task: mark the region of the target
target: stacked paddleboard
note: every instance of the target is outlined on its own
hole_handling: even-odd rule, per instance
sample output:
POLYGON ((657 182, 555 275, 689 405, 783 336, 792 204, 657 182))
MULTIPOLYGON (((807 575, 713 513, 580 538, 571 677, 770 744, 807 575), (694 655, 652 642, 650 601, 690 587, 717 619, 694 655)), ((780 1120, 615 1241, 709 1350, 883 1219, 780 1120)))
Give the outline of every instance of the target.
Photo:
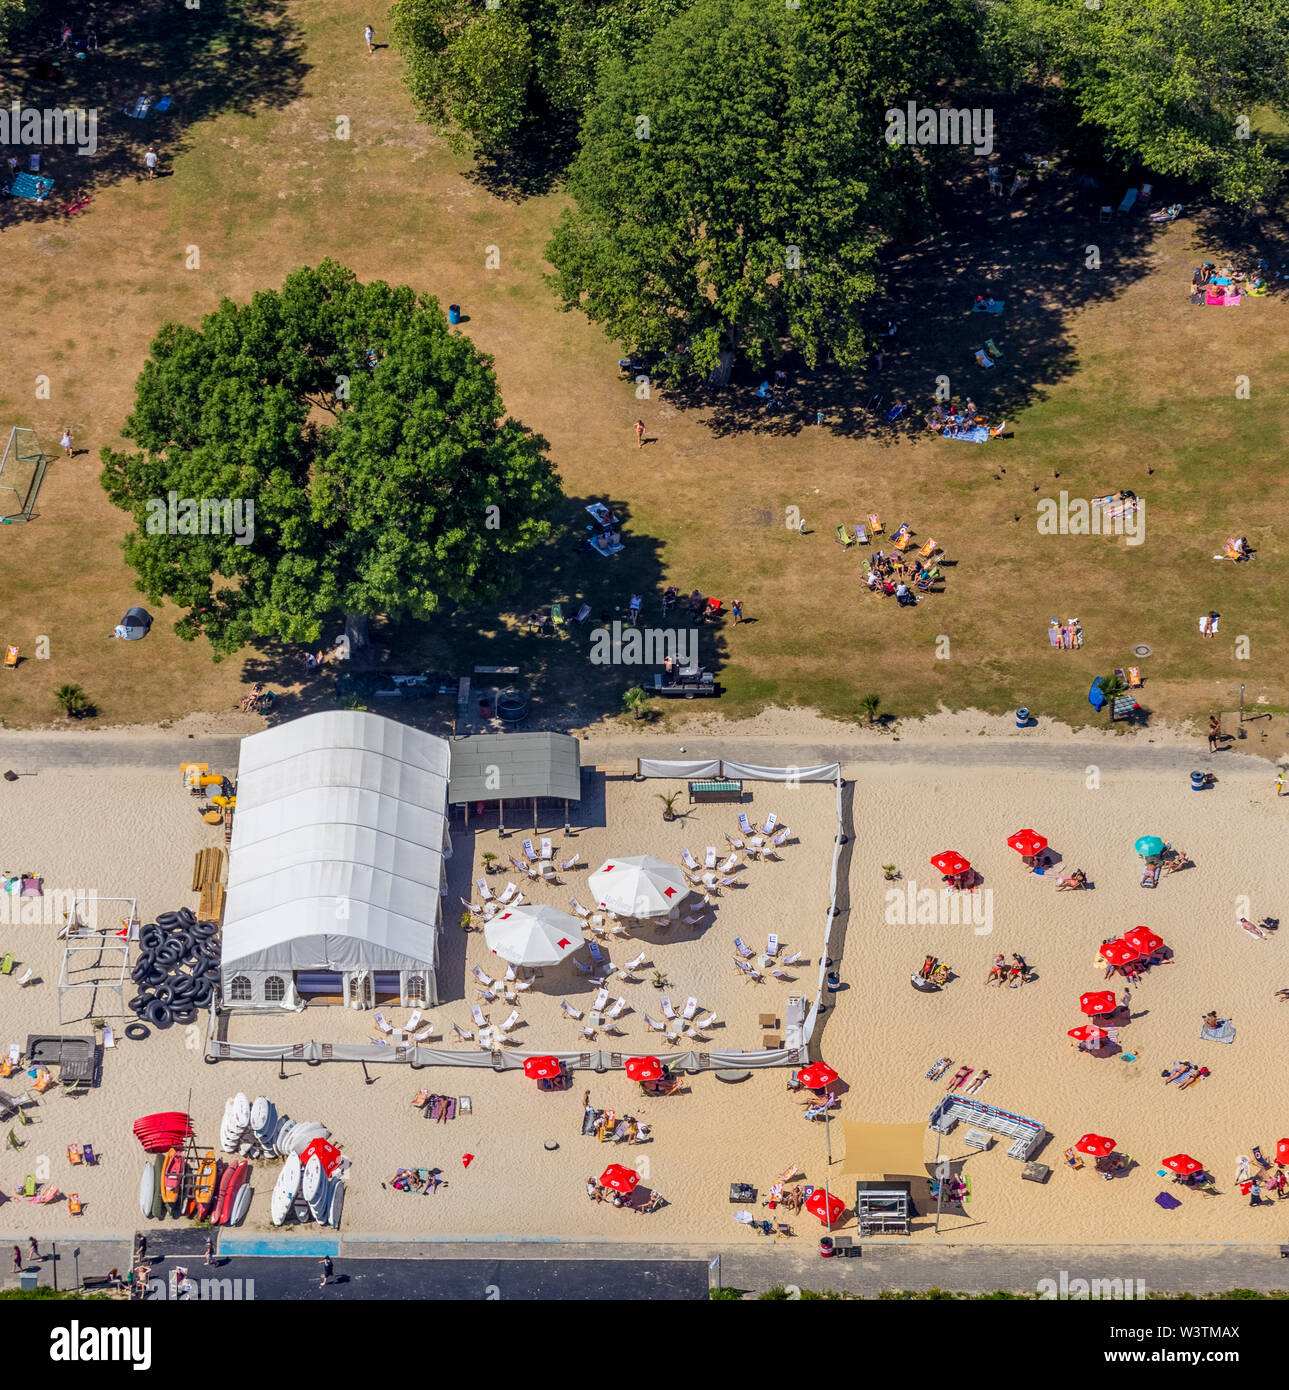
POLYGON ((284 1163, 271 1197, 271 1223, 280 1226, 290 1220, 338 1226, 343 1209, 344 1175, 349 1165, 331 1140, 331 1131, 318 1121, 293 1121, 288 1115, 278 1115, 272 1102, 265 1097, 259 1097, 251 1108, 251 1129, 262 1154, 283 1158, 284 1163))

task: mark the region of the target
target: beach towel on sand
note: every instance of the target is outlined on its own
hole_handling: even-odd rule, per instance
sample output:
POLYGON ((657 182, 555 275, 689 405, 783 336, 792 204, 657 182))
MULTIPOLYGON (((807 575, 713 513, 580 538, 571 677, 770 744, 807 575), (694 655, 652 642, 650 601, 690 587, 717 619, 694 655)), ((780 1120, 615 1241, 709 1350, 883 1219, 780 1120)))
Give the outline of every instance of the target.
POLYGON ((966 442, 983 443, 989 439, 989 429, 985 426, 975 426, 962 430, 953 431, 946 429, 940 436, 945 439, 961 440, 966 442))
POLYGON ((1153 1201, 1167 1211, 1178 1207, 1182 1204, 1179 1199, 1165 1192, 1160 1192, 1153 1201))
POLYGON ((1234 1041, 1236 1031, 1230 1020, 1222 1020, 1216 1028, 1202 1027, 1200 1035, 1201 1039, 1230 1044, 1234 1041))

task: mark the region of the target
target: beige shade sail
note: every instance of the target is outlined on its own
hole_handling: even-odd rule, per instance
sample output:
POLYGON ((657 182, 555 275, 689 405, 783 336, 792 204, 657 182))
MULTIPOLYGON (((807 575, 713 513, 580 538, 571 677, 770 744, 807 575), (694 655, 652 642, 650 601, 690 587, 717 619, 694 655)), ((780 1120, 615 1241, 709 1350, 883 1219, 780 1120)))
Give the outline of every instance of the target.
POLYGON ((858 1175, 926 1178, 929 1163, 923 1156, 928 1127, 925 1122, 898 1124, 881 1124, 840 1121, 845 1143, 844 1173, 858 1175))

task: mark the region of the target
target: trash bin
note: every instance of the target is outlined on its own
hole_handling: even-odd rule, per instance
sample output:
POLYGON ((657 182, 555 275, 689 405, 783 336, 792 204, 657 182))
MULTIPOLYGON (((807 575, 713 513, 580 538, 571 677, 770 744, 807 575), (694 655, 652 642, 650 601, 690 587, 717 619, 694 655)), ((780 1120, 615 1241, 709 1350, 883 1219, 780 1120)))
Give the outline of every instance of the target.
POLYGON ((460 306, 453 304, 448 306, 448 320, 450 324, 455 325, 459 324, 460 320, 460 306))
POLYGON ((1203 790, 1205 783, 1204 773, 1200 771, 1192 771, 1190 775, 1191 790, 1203 790))
POLYGON ((835 971, 829 971, 826 976, 826 988, 829 993, 837 992, 840 988, 840 979, 839 974, 835 971))
POLYGON ((820 1238, 820 1246, 819 1253, 822 1258, 831 1258, 834 1254, 834 1243, 831 1237, 825 1236, 820 1238))
POLYGON ((1019 707, 1016 711, 1016 728, 1024 728, 1028 727, 1030 712, 1026 707, 1019 707))

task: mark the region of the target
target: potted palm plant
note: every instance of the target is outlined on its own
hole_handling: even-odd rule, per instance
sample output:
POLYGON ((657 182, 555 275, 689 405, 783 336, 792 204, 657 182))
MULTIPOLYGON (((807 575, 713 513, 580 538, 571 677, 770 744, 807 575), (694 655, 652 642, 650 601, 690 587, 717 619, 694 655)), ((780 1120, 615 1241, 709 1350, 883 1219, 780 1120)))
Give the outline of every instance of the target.
POLYGON ((675 805, 680 795, 679 791, 667 794, 656 794, 658 798, 664 804, 663 819, 666 823, 676 820, 675 805))

